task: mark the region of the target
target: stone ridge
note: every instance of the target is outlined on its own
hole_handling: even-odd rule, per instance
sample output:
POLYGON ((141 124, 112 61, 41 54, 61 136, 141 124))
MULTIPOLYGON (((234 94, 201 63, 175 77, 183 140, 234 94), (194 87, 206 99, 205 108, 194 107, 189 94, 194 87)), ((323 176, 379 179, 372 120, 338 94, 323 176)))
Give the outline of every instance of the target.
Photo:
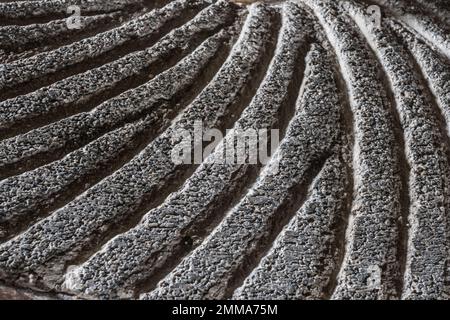
POLYGON ((0 1, 0 299, 449 299, 450 290, 449 274, 450 240, 450 8, 444 1, 406 0, 298 0, 284 1, 218 0, 76 0, 0 1), (277 134, 262 142, 272 145, 272 153, 265 161, 252 162, 252 151, 235 140, 236 131, 276 130, 277 134), (213 145, 193 142, 204 157, 192 164, 173 161, 185 138, 178 134, 211 135, 210 128, 217 134, 213 145), (245 163, 233 162, 222 161, 230 148, 241 151, 245 163), (68 25, 75 13, 66 11, 69 5, 77 5, 81 12, 76 29, 68 25))

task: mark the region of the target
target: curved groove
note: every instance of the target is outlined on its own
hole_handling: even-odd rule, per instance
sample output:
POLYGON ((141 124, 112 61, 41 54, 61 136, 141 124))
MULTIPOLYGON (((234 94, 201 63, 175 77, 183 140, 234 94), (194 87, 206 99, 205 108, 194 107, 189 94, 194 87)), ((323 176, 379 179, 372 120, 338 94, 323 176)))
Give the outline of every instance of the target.
POLYGON ((450 295, 450 15, 446 0, 104 0, 0 0, 0 298, 23 297, 61 299, 180 299, 447 299, 450 295), (259 137, 256 159, 248 140, 236 140, 235 133, 249 134, 245 129, 279 129, 279 136, 259 137), (79 5, 84 25, 78 30, 67 29, 68 5, 79 5), (202 143, 190 142, 193 164, 181 164, 172 157, 187 150, 191 133, 202 143), (260 143, 269 143, 273 154, 264 156, 268 148, 260 143))
MULTIPOLYGON (((343 128, 345 132, 342 143, 341 156, 337 159, 344 165, 343 172, 345 182, 344 187, 344 200, 343 209, 344 213, 335 222, 334 227, 336 230, 336 236, 333 244, 335 264, 330 273, 327 284, 319 294, 324 299, 329 300, 336 289, 338 282, 339 273, 343 267, 344 261, 349 245, 346 238, 351 226, 351 214, 353 206, 353 202, 355 197, 355 171, 353 167, 355 160, 355 122, 353 113, 352 113, 348 87, 343 76, 343 71, 339 66, 335 71, 336 84, 341 98, 340 103, 343 107, 342 113, 343 121, 343 128)), ((328 51, 332 52, 332 59, 338 66, 336 54, 331 45, 324 38, 324 42, 328 51)), ((320 25, 316 28, 320 31, 320 25)))
POLYGON ((347 10, 355 24, 358 25, 362 33, 366 39, 374 55, 377 56, 377 60, 379 67, 381 81, 384 85, 388 100, 391 107, 392 121, 394 125, 394 130, 395 138, 398 143, 397 150, 397 154, 399 166, 400 183, 400 198, 401 216, 398 220, 399 239, 398 240, 397 259, 399 263, 399 275, 397 281, 397 293, 399 298, 405 287, 404 278, 406 270, 406 266, 408 250, 409 234, 409 226, 408 222, 410 215, 410 211, 412 207, 410 185, 411 167, 406 153, 407 147, 403 131, 401 117, 398 110, 398 103, 396 99, 396 95, 398 88, 392 84, 393 80, 389 77, 390 71, 386 69, 385 64, 380 57, 378 52, 380 48, 375 45, 373 39, 371 38, 370 31, 364 23, 361 11, 365 9, 352 1, 348 1, 350 6, 347 10), (360 12, 355 11, 356 7, 360 12))
POLYGON ((435 104, 440 110, 436 110, 437 114, 441 114, 444 120, 441 120, 442 131, 446 132, 446 136, 450 136, 450 90, 446 84, 448 80, 446 79, 447 75, 450 71, 450 62, 445 60, 443 57, 430 48, 426 42, 416 37, 406 28, 399 22, 391 19, 388 23, 389 26, 399 39, 403 39, 403 43, 409 50, 414 59, 413 58, 416 72, 420 75, 425 78, 423 82, 431 89, 429 96, 434 96, 435 104))
MULTIPOLYGON (((53 50, 59 47, 91 37, 96 34, 104 32, 110 29, 114 28, 123 23, 123 20, 128 20, 129 15, 118 11, 107 14, 103 14, 91 16, 80 16, 80 28, 70 30, 67 26, 67 20, 63 19, 57 20, 44 24, 37 24, 29 26, 8 26, 0 27, 0 50, 2 50, 8 55, 20 55, 20 59, 44 52, 53 50)), ((7 63, 14 61, 10 60, 7 63)))
POLYGON ((369 3, 383 5, 387 2, 389 4, 389 8, 385 7, 390 15, 394 17, 400 21, 417 35, 424 39, 449 60, 450 60, 450 38, 449 36, 450 26, 445 27, 442 23, 438 23, 432 19, 432 18, 418 10, 410 10, 409 6, 403 5, 398 8, 396 5, 396 0, 364 0, 369 3))
POLYGON ((26 94, 75 74, 81 73, 116 60, 132 52, 143 50, 151 45, 174 28, 182 25, 208 4, 207 0, 176 0, 161 9, 156 9, 137 18, 119 27, 66 46, 28 58, 0 66, 0 89, 4 92, 0 93, 0 101, 20 95, 26 94))
POLYGON ((399 196, 400 184, 397 157, 395 153, 396 140, 391 121, 389 104, 380 83, 374 58, 362 39, 346 16, 341 11, 338 4, 327 0, 304 1, 306 5, 311 6, 335 51, 342 69, 344 78, 349 91, 350 102, 355 122, 355 143, 353 161, 353 167, 355 171, 355 194, 348 227, 346 256, 338 276, 339 280, 332 298, 346 298, 351 297, 355 299, 388 297, 395 294, 396 246, 398 235, 395 222, 400 215, 399 196), (372 267, 377 268, 383 267, 387 269, 381 282, 381 287, 370 288, 366 280, 372 267), (376 244, 366 238, 375 239, 381 242, 376 244), (364 181, 373 181, 365 185, 364 181), (379 221, 389 221, 383 224, 379 221))
MULTIPOLYGON (((416 66, 418 74, 423 74, 431 91, 428 95, 435 97, 435 104, 441 109, 436 114, 442 113, 446 123, 442 127, 448 130, 450 122, 450 88, 448 85, 448 76, 450 73, 450 66, 441 56, 437 54, 425 43, 415 37, 401 25, 394 21, 390 21, 389 26, 403 42, 413 56, 418 66, 416 66)), ((446 294, 450 293, 450 285, 448 273, 448 261, 445 261, 444 282, 446 294)), ((446 221, 447 244, 450 244, 450 218, 447 214, 446 221)), ((450 211, 450 194, 448 194, 446 200, 446 212, 450 211)), ((449 251, 446 257, 450 257, 450 247, 449 251)), ((447 157, 449 160, 448 150, 447 148, 447 157)), ((441 124, 444 120, 441 117, 441 124)), ((450 188, 447 189, 450 193, 450 188)))
POLYGON ((27 25, 47 23, 54 20, 68 18, 67 8, 71 5, 78 5, 81 11, 84 16, 90 16, 108 13, 116 11, 126 10, 130 12, 136 12, 143 9, 150 10, 168 3, 171 0, 157 0, 153 1, 141 0, 125 0, 115 1, 105 0, 93 2, 88 0, 73 0, 69 1, 51 0, 41 0, 37 1, 3 1, 7 3, 0 3, 0 26, 6 26, 10 25, 23 26, 27 25))
MULTIPOLYGON (((65 206, 79 195, 122 167, 142 151, 162 130, 153 116, 147 116, 142 120, 132 123, 108 133, 82 148, 71 153, 62 159, 35 170, 5 180, 0 183, 0 190, 3 190, 0 197, 0 229, 7 230, 0 234, 0 240, 5 240, 25 231, 28 227, 54 211, 65 206), (67 173, 63 180, 59 175, 61 169, 67 173), (77 167, 69 170, 72 163, 78 163, 77 167), (27 193, 22 193, 24 186, 29 186, 27 193), (36 183, 45 177, 45 183, 36 183)), ((201 72, 195 80, 196 85, 185 91, 182 97, 174 98, 160 108, 167 110, 169 105, 178 105, 165 115, 166 119, 171 119, 199 93, 210 81, 224 61, 228 51, 228 46, 222 45, 201 72)), ((213 40, 225 41, 227 37, 221 36, 213 40)))
MULTIPOLYGON (((264 14, 250 18, 252 28, 245 28, 231 54, 213 80, 179 117, 174 119, 170 128, 165 131, 128 164, 69 204, 32 227, 24 233, 0 246, 0 263, 2 272, 21 275, 21 266, 31 263, 35 273, 43 276, 41 285, 57 284, 67 264, 75 264, 80 255, 88 255, 91 249, 95 251, 118 232, 123 232, 139 221, 143 214, 162 201, 170 192, 179 187, 192 172, 193 168, 183 171, 180 165, 175 165, 171 160, 171 149, 178 143, 172 139, 172 135, 177 129, 193 127, 195 118, 203 119, 205 126, 222 128, 226 116, 229 120, 238 117, 253 95, 267 66, 263 61, 265 44, 270 43, 270 24, 263 19, 271 12, 266 9, 257 11, 264 14), (41 257, 37 263, 35 255, 5 255, 9 247, 33 237, 35 233, 48 233, 50 224, 54 226, 49 237, 40 234, 47 241, 54 242, 55 233, 71 234, 64 242, 58 241, 50 245, 40 242, 46 249, 35 247, 34 253, 41 257), (93 205, 104 212, 93 215, 89 209, 93 205), (74 223, 62 226, 58 221, 68 219, 74 223), (57 275, 49 278, 46 274, 50 272, 57 275), (203 114, 206 107, 210 112, 203 114), (69 232, 67 227, 77 232, 69 232), (111 191, 116 195, 111 198, 111 191), (49 269, 49 263, 54 266, 49 269)), ((186 68, 183 73, 190 72, 192 68, 186 68)))
POLYGON ((340 212, 345 207, 344 203, 346 178, 343 159, 332 155, 325 163, 321 171, 311 187, 307 199, 300 210, 296 212, 291 220, 279 235, 273 246, 259 264, 244 281, 233 294, 233 299, 320 299, 327 295, 329 284, 333 277, 334 264, 340 254, 339 249, 332 244, 334 237, 338 238, 339 227, 334 228, 334 223, 340 225, 344 217, 340 212), (329 232, 333 236, 327 236, 329 232))
MULTIPOLYGON (((192 251, 222 219, 225 212, 239 201, 241 195, 253 182, 257 176, 258 166, 238 165, 231 166, 215 163, 213 159, 217 159, 223 155, 225 142, 221 142, 213 153, 186 182, 182 189, 168 198, 161 206, 149 212, 138 226, 128 232, 115 238, 98 253, 78 268, 66 275, 66 285, 73 290, 88 295, 107 296, 112 297, 130 295, 129 291, 136 296, 155 287, 157 282, 179 263, 181 259, 192 251), (128 243, 131 248, 138 238, 144 245, 146 239, 154 241, 151 247, 139 247, 143 250, 123 250, 115 244, 128 243), (106 278, 101 271, 105 268, 120 268, 132 255, 134 264, 127 263, 127 272, 112 273, 106 278), (176 222, 176 211, 187 210, 192 214, 184 214, 183 221, 176 222), (110 262, 111 256, 120 256, 112 266, 110 262), (151 226, 156 224, 161 225, 160 229, 151 226), (199 191, 204 195, 199 198, 199 191), (130 287, 138 288, 133 291, 130 287), (99 270, 93 274, 94 270, 99 270)), ((297 9, 290 7, 294 11, 290 14, 285 13, 277 47, 266 77, 252 102, 246 109, 235 125, 242 129, 266 127, 270 128, 277 124, 282 136, 286 130, 288 121, 291 117, 289 110, 293 111, 300 84, 302 69, 296 62, 300 58, 307 39, 302 39, 298 31, 304 18, 297 9), (267 101, 267 92, 278 92, 267 101), (289 87, 279 87, 281 83, 289 83, 289 87), (276 116, 280 113, 284 115, 280 118, 276 116)))
MULTIPOLYGON (((308 187, 324 163, 339 133, 333 130, 339 121, 339 107, 336 89, 329 83, 319 96, 311 95, 311 89, 317 84, 312 81, 302 92, 297 104, 295 116, 291 122, 285 138, 268 165, 264 168, 257 181, 212 233, 161 282, 155 290, 140 297, 146 299, 182 299, 188 297, 196 299, 217 299, 229 297, 269 248, 275 238, 305 200, 308 187), (315 132, 314 139, 304 139, 306 134, 311 131, 315 132), (254 212, 258 207, 258 216, 250 216, 248 212, 254 212), (184 288, 181 292, 178 287, 184 288)), ((318 46, 314 46, 315 50, 308 56, 308 61, 313 60, 315 64, 322 62, 317 54, 318 46)))
POLYGON ((374 30, 370 31, 359 22, 359 25, 385 69, 396 101, 402 127, 405 132, 405 146, 407 159, 410 167, 410 178, 411 210, 408 219, 412 226, 408 240, 405 273, 405 283, 402 288, 402 295, 410 298, 415 297, 435 298, 443 293, 442 284, 434 279, 442 277, 445 271, 445 258, 448 250, 446 246, 446 226, 434 221, 445 221, 445 209, 448 184, 449 146, 445 120, 428 89, 424 78, 414 59, 403 49, 403 45, 395 36, 392 31, 383 25, 383 32, 374 30), (423 241, 426 238, 431 247, 441 247, 430 253, 435 257, 441 257, 440 262, 431 267, 426 267, 424 260, 428 260, 427 252, 432 249, 423 247, 423 241), (423 185, 433 186, 431 191, 424 190, 423 185), (441 146, 430 152, 429 145, 441 146), (428 232, 428 228, 433 228, 433 233, 428 232), (429 134, 423 135, 425 129, 429 134))
POLYGON ((145 50, 134 53, 106 65, 60 81, 52 85, 29 94, 5 101, 0 103, 0 138, 8 138, 40 127, 78 113, 90 111, 100 104, 114 98, 128 90, 136 88, 150 80, 154 76, 171 67, 206 38, 226 26, 230 25, 236 16, 236 8, 223 2, 219 2, 203 10, 192 20, 181 27, 174 30, 164 37, 153 46, 145 50), (49 92, 54 99, 49 101, 49 92), (215 17, 214 21, 210 21, 211 16, 215 17))
POLYGON ((154 125, 158 128, 157 124, 168 119, 162 116, 167 116, 176 110, 173 106, 177 107, 177 100, 184 97, 182 91, 186 90, 195 84, 196 76, 209 60, 197 61, 198 65, 192 67, 192 73, 182 75, 187 63, 192 63, 194 54, 185 58, 173 67, 163 72, 150 81, 134 89, 127 91, 112 99, 105 102, 88 112, 83 112, 18 136, 0 142, 1 149, 0 154, 1 163, 0 177, 5 178, 31 170, 49 162, 62 158, 66 154, 86 144, 104 134, 125 124, 151 114, 155 121, 154 125), (172 84, 168 87, 167 83, 176 78, 178 82, 172 84), (143 97, 148 99, 133 102, 143 97))
MULTIPOLYGON (((340 211, 351 203, 352 189, 351 177, 348 181, 346 175, 350 173, 342 158, 331 155, 323 161, 313 162, 313 171, 321 169, 307 176, 308 191, 304 186, 298 185, 288 192, 296 197, 293 204, 282 210, 283 215, 282 220, 276 223, 277 227, 272 232, 265 249, 260 246, 258 255, 253 258, 253 263, 243 263, 243 267, 235 278, 228 284, 226 296, 231 296, 238 299, 305 299, 315 299, 322 298, 333 278, 333 274, 336 256, 340 256, 339 233, 345 231, 341 224, 347 218, 340 211), (325 193, 327 200, 319 199, 315 200, 315 193, 325 193), (333 204, 325 205, 319 203, 330 201, 330 197, 337 202, 333 204), (324 239, 323 248, 320 239, 315 239, 313 234, 317 234, 324 239), (318 207, 325 207, 323 212, 314 213, 318 207), (333 187, 327 185, 326 180, 330 180, 333 187), (327 188, 336 188, 328 194, 327 188), (315 219, 323 221, 313 225, 315 219), (303 218, 305 223, 304 228, 301 227, 303 218), (335 239, 331 236, 326 234, 336 235, 335 239), (336 241, 339 245, 330 244, 336 241), (314 280, 311 276, 314 269, 314 280), (336 190, 340 195, 335 194, 336 190)), ((329 55, 321 48, 314 46, 309 56, 307 69, 302 90, 305 109, 308 95, 315 83, 327 84, 324 90, 332 93, 325 96, 316 97, 317 101, 324 100, 331 105, 336 103, 339 109, 330 108, 333 120, 338 115, 340 123, 338 131, 352 125, 345 103, 337 103, 338 90, 339 86, 333 74, 329 55)), ((345 147, 338 142, 332 149, 338 153, 344 152, 345 147)), ((351 137, 351 131, 349 136, 345 135, 337 139, 344 142, 351 137)), ((295 118, 291 126, 298 125, 295 118)), ((320 109, 315 111, 320 114, 320 109)))

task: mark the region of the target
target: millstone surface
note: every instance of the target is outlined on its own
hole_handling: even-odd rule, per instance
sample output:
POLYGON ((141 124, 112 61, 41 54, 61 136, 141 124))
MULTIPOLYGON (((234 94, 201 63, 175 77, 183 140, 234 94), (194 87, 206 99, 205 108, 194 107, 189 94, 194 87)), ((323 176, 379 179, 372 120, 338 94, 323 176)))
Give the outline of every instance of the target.
MULTIPOLYGON (((449 299, 450 289, 450 3, 445 0, 294 0, 290 1, 140 0, 25 0, 0 3, 0 299, 449 299), (267 162, 222 162, 224 152, 235 145, 232 133, 239 130, 277 130, 280 140, 267 162), (180 143, 176 132, 193 132, 200 120, 202 133, 214 128, 223 133, 208 156, 193 164, 180 164, 172 158, 180 143)), ((250 149, 243 148, 244 159, 251 159, 250 149)), ((204 152, 208 144, 198 146, 204 152)))

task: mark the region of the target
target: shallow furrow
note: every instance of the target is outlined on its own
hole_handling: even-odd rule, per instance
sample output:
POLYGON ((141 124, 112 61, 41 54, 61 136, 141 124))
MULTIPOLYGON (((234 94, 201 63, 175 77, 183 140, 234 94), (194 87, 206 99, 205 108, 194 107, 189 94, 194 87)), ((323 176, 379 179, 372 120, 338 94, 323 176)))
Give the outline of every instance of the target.
POLYGON ((368 299, 449 299, 450 291, 450 0, 0 0, 0 298, 101 299, 368 299), (81 26, 72 28, 79 15, 81 26))
POLYGON ((449 29, 445 29, 438 25, 434 23, 429 17, 425 16, 423 17, 415 15, 407 15, 400 17, 398 17, 403 23, 410 27, 414 30, 421 36, 438 49, 445 56, 450 60, 450 42, 449 29))
MULTIPOLYGON (((450 67, 449 63, 434 51, 425 43, 421 40, 415 37, 402 26, 398 23, 394 21, 390 21, 389 26, 403 41, 415 59, 421 72, 423 72, 424 76, 431 91, 435 98, 436 106, 440 108, 438 112, 443 114, 442 118, 445 119, 445 123, 441 124, 444 132, 449 136, 450 116, 450 88, 449 83, 450 67)), ((446 198, 446 208, 447 248, 449 251, 445 263, 448 269, 450 254, 450 224, 449 205, 450 193, 446 198)), ((450 294, 450 283, 447 270, 444 280, 446 282, 447 294, 450 294)), ((450 192, 449 188, 447 186, 447 191, 450 192)))
POLYGON ((126 152, 138 147, 135 141, 137 135, 142 135, 154 121, 149 116, 149 120, 142 120, 126 125, 103 136, 81 149, 77 150, 60 160, 30 172, 4 180, 0 184, 0 241, 17 233, 35 219, 52 208, 68 198, 68 192, 81 193, 78 189, 87 189, 92 181, 91 177, 100 171, 104 176, 114 167, 111 163, 113 159, 120 159, 126 152))
POLYGON ((439 109, 445 119, 447 136, 449 135, 450 119, 450 89, 449 85, 450 63, 437 53, 422 40, 417 38, 400 23, 394 20, 390 20, 386 22, 396 35, 401 38, 420 67, 417 71, 423 73, 429 87, 438 102, 439 109))
MULTIPOLYGON (((64 270, 83 256, 95 251, 118 232, 122 232, 136 224, 145 213, 166 198, 168 194, 181 185, 192 171, 172 161, 172 151, 179 142, 174 136, 179 129, 193 129, 196 120, 203 120, 204 127, 213 127, 221 129, 231 119, 238 117, 254 94, 254 88, 258 88, 261 75, 265 74, 267 66, 265 55, 271 55, 271 51, 267 52, 271 37, 275 30, 273 11, 265 6, 258 6, 252 9, 239 39, 227 60, 212 81, 192 103, 173 121, 171 126, 159 136, 128 164, 90 189, 63 208, 57 211, 18 236, 0 246, 0 274, 8 274, 18 282, 25 281, 30 273, 34 273, 37 281, 34 285, 50 287, 60 284, 64 270), (21 250, 25 245, 29 250, 21 250)), ((193 66, 180 72, 179 76, 191 73, 193 66)), ((212 54, 205 50, 203 55, 212 54)))
POLYGON ((211 49, 211 56, 206 55, 200 50, 200 55, 193 54, 185 58, 173 67, 163 72, 150 81, 134 89, 126 91, 118 96, 103 103, 88 112, 83 112, 48 125, 8 139, 0 141, 0 180, 32 170, 52 161, 59 159, 68 153, 81 147, 105 133, 150 114, 155 120, 155 129, 163 127, 161 121, 167 120, 164 116, 177 111, 176 101, 183 97, 183 91, 195 85, 198 76, 216 53, 211 49), (188 66, 192 68, 191 74, 184 72, 188 66))
MULTIPOLYGON (((347 118, 346 111, 342 109, 342 126, 346 128, 347 133, 339 144, 334 148, 335 152, 325 163, 324 167, 313 184, 313 189, 308 192, 308 199, 277 238, 269 252, 239 288, 233 293, 233 298, 240 299, 324 299, 330 296, 330 290, 333 286, 343 252, 343 238, 346 230, 348 214, 351 208, 353 181, 351 169, 351 148, 353 136, 352 129, 352 119, 347 118)), ((330 82, 330 70, 324 71, 320 68, 330 68, 330 66, 321 66, 315 65, 318 73, 310 75, 309 82, 330 82)), ((330 58, 321 58, 323 62, 330 58)), ((341 105, 346 104, 345 98, 341 105)))

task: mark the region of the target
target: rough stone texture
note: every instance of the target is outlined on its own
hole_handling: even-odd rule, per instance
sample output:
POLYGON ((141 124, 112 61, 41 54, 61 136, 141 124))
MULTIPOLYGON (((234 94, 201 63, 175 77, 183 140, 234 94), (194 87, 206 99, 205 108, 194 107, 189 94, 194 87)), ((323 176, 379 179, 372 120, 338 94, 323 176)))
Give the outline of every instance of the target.
POLYGON ((318 79, 317 65, 325 59, 314 47, 306 60, 308 70, 305 75, 305 85, 302 89, 303 93, 297 106, 297 111, 282 143, 273 157, 273 161, 262 171, 257 181, 243 198, 232 210, 208 238, 187 258, 160 283, 155 291, 141 298, 174 298, 181 299, 189 297, 198 298, 224 298, 228 293, 226 288, 234 283, 239 267, 252 263, 252 255, 258 255, 266 238, 270 236, 273 225, 284 216, 295 214, 297 206, 301 205, 307 193, 304 189, 308 187, 318 168, 308 173, 309 168, 322 165, 322 158, 327 157, 339 133, 339 103, 336 86, 333 82, 332 73, 325 68, 318 79), (321 87, 320 91, 310 90, 317 85, 321 87))
POLYGON ((116 47, 156 33, 167 23, 172 20, 179 18, 183 13, 189 9, 198 8, 205 5, 208 1, 203 1, 179 0, 171 2, 165 7, 148 12, 116 28, 105 32, 62 47, 49 52, 39 53, 31 57, 0 66, 0 89, 2 89, 23 83, 30 80, 35 79, 60 70, 67 67, 110 51, 116 47))
MULTIPOLYGON (((50 16, 53 14, 66 13, 68 5, 76 5, 80 7, 83 12, 95 12, 97 11, 108 12, 125 9, 131 5, 142 4, 145 0, 94 0, 96 1, 88 0, 40 0, 38 1, 18 1, 4 2, 0 3, 0 17, 4 19, 25 19, 42 16, 50 16)), ((162 1, 155 1, 156 3, 162 1)))
MULTIPOLYGON (((450 39, 450 6, 446 1, 404 0, 298 0, 248 4, 224 0, 37 1, 0 2, 0 299, 218 299, 449 299, 450 215, 450 39), (237 146, 232 133, 241 129, 279 129, 280 143, 267 163, 219 163, 226 149, 237 146), (208 157, 195 164, 178 164, 171 159, 182 138, 174 136, 179 130, 192 131, 197 121, 203 121, 202 134, 213 128, 223 133, 208 157), (68 4, 78 4, 84 13, 81 30, 68 30, 66 22, 68 4), (370 5, 380 6, 380 25, 367 11, 370 5)), ((252 156, 244 149, 245 160, 252 156)))
MULTIPOLYGON (((232 199, 229 194, 235 188, 249 183, 244 180, 252 173, 252 166, 219 164, 214 162, 224 154, 224 146, 229 142, 222 142, 210 157, 189 179, 180 191, 174 194, 161 206, 149 212, 138 226, 109 243, 107 247, 84 264, 69 274, 66 281, 67 285, 88 295, 98 293, 111 296, 119 288, 133 285, 143 276, 154 271, 164 260, 170 259, 171 249, 179 246, 187 236, 194 237, 201 227, 195 225, 220 215, 218 211, 222 211, 226 201, 232 199), (102 271, 111 268, 123 271, 111 274, 107 274, 102 271), (116 260, 117 255, 122 259, 116 260), (148 260, 154 262, 154 266, 148 260)), ((234 126, 245 130, 251 128, 274 128, 281 108, 291 108, 299 89, 295 81, 300 75, 295 74, 295 66, 307 41, 300 31, 308 17, 297 8, 291 8, 283 11, 284 24, 280 33, 279 46, 266 76, 254 98, 234 126), (292 84, 295 97, 289 97, 291 93, 288 89, 292 84)), ((207 224, 203 223, 206 229, 207 224)))

